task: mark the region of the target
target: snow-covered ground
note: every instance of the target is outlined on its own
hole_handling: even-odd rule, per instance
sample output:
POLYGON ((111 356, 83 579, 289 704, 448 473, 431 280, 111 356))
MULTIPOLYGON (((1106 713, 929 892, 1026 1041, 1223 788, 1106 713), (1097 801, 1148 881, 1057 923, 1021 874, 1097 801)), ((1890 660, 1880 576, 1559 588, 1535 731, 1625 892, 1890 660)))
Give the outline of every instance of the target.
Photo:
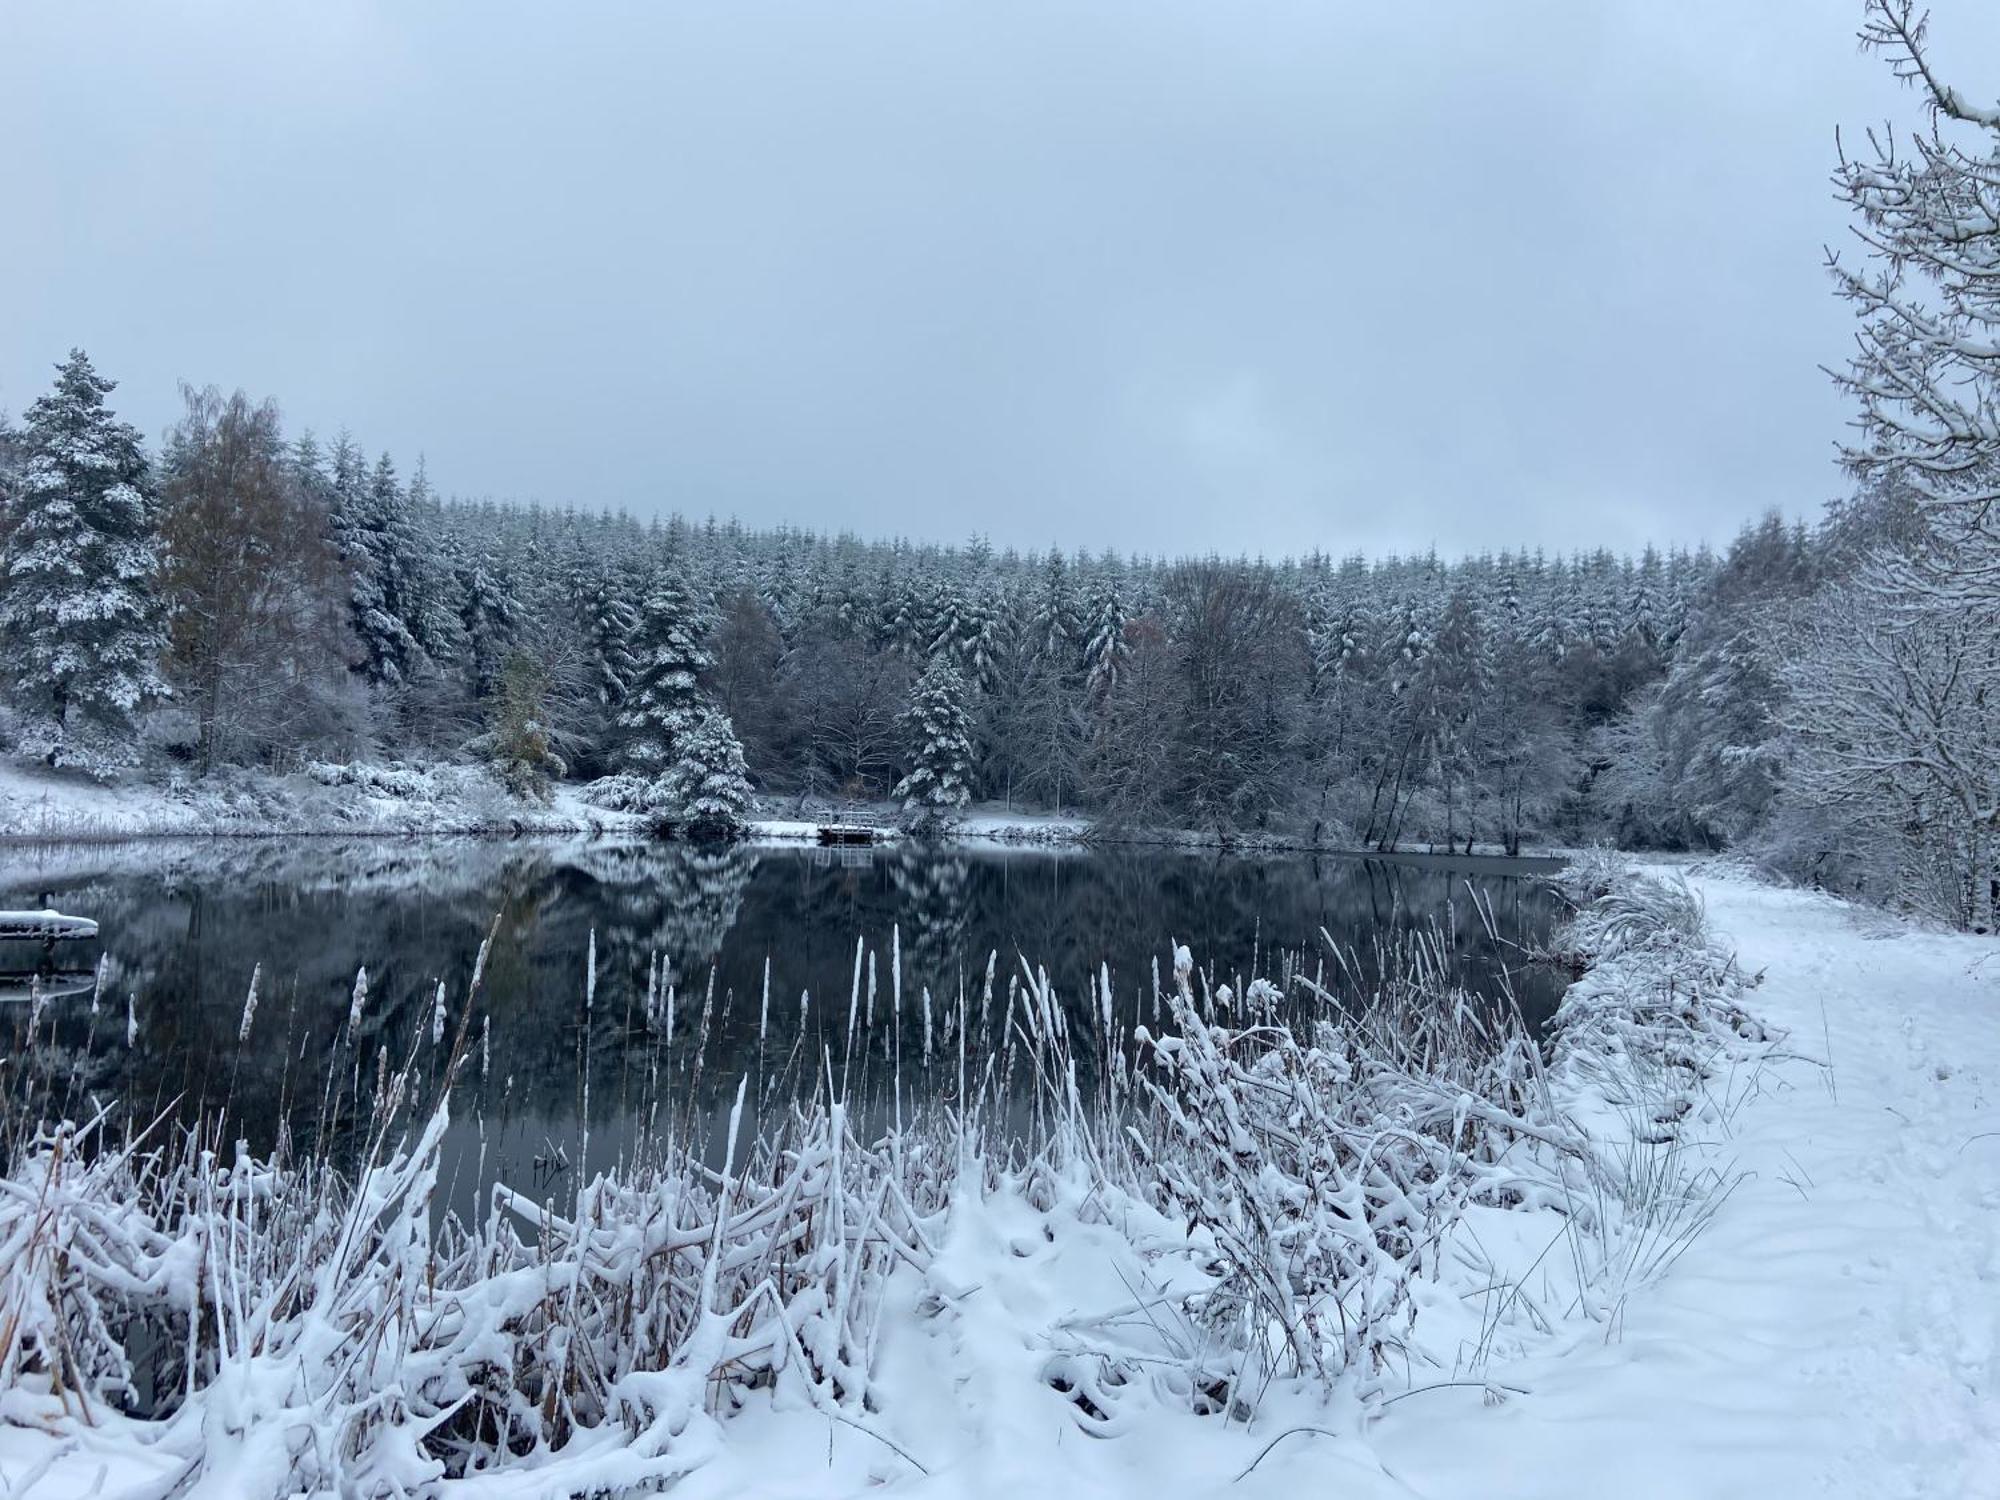
POLYGON ((206 779, 165 786, 134 781, 102 785, 83 776, 0 759, 0 838, 64 841, 166 836, 409 835, 630 832, 640 825, 632 815, 586 805, 575 786, 558 786, 547 805, 521 802, 476 767, 324 767, 319 774, 270 775, 231 770, 206 779))
MULTIPOLYGON (((0 757, 0 838, 64 841, 174 836, 411 835, 558 833, 631 833, 643 831, 640 817, 588 803, 581 785, 558 784, 546 805, 514 798, 479 768, 446 766, 323 768, 319 774, 271 775, 231 770, 169 787, 134 779, 106 785, 76 773, 52 771, 0 757)), ((1092 825, 1083 817, 1017 811, 977 804, 953 827, 955 839, 1071 847, 1086 841, 1092 825)), ((811 842, 817 837, 818 819, 792 813, 784 801, 773 815, 752 818, 748 836, 764 842, 811 842)), ((899 809, 885 802, 859 809, 892 833, 899 809)))

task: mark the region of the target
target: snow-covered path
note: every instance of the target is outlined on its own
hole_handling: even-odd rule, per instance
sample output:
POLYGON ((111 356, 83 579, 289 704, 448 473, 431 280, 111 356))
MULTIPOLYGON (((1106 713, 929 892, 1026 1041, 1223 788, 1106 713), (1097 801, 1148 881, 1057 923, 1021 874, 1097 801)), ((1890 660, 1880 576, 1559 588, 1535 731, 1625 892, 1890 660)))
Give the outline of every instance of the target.
POLYGON ((1654 1287, 1634 1297, 1616 1334, 1513 1373, 1534 1394, 1487 1413, 1447 1392, 1431 1398, 1434 1429, 1385 1422, 1376 1446, 1390 1469, 1421 1496, 1730 1497, 1829 1495, 1867 1499, 2000 1496, 2000 947, 1991 939, 1924 934, 1835 901, 1731 879, 1696 879, 1715 931, 1764 982, 1748 999, 1758 1016, 1792 1031, 1792 1048, 1832 1064, 1780 1063, 1734 1121, 1737 1167, 1748 1174, 1710 1228, 1654 1287))
MULTIPOLYGON (((1293 1497, 1333 1492, 1363 1500, 1774 1500, 1784 1496, 2000 1498, 2000 1133, 2000 943, 1917 932, 1878 914, 1812 895, 1706 875, 1695 879, 1717 936, 1766 980, 1746 997, 1756 1015, 1791 1032, 1789 1050, 1811 1059, 1776 1062, 1751 1081, 1727 1145, 1743 1178, 1710 1226, 1656 1283, 1633 1294, 1612 1330, 1580 1322, 1556 1346, 1488 1373, 1527 1392, 1490 1407, 1478 1389, 1440 1388, 1395 1403, 1363 1441, 1297 1432, 1236 1478, 1272 1439, 1312 1414, 1275 1411, 1220 1441, 1208 1421, 1158 1415, 1109 1443, 1083 1438, 1048 1407, 896 1380, 898 1404, 923 1391, 923 1417, 890 1421, 931 1462, 930 1478, 899 1478, 894 1492, 948 1498, 1041 1492, 1145 1497, 1293 1497)), ((764 1415, 686 1488, 702 1500, 751 1491, 807 1497, 866 1493, 874 1445, 811 1420, 764 1415)))

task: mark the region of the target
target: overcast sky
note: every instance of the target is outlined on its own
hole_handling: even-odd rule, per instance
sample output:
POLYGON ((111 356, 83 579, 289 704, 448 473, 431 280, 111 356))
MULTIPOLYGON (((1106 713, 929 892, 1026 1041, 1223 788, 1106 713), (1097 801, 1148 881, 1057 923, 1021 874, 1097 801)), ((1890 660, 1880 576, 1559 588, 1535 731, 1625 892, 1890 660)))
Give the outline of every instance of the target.
MULTIPOLYGON (((1835 129, 1918 111, 1852 37, 1861 6, 1842 0, 1385 0, 1377 5, 1060 0, 503 4, 256 0, 252 3, 0 5, 0 407, 19 415, 73 343, 121 383, 116 404, 152 438, 174 417, 180 378, 279 397, 291 428, 347 429, 453 492, 929 538, 1166 552, 1612 546, 1722 539, 1767 506, 1809 515, 1840 485, 1830 454, 1847 413, 1817 367, 1843 358, 1850 326, 1819 265, 1846 229, 1828 188, 1835 129)), ((2000 96, 2000 5, 1937 0, 1935 54, 1971 93, 2000 96)))

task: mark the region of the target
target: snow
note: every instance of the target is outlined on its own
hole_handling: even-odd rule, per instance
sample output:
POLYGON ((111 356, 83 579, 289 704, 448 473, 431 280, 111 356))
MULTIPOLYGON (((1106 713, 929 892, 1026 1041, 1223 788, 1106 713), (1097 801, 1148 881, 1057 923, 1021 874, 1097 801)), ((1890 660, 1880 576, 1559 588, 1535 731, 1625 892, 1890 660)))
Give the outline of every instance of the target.
POLYGON ((1783 1063, 1738 1116, 1731 1146, 1742 1180, 1721 1212, 1660 1283, 1630 1302, 1611 1341, 1594 1340, 1514 1367, 1510 1378, 1535 1394, 1491 1414, 1461 1391, 1427 1397, 1429 1423, 1450 1423, 1450 1441, 1426 1427, 1386 1420, 1374 1444, 1386 1463, 1424 1495, 1669 1497, 1787 1495, 2000 1497, 2000 1134, 2000 1047, 2000 949, 1992 939, 1924 933, 1839 901, 1717 874, 1694 875, 1713 925, 1748 970, 1766 975, 1749 1002, 1760 1018, 1791 1033, 1791 1050, 1818 1060, 1783 1063))
MULTIPOLYGON (((1601 1320, 1561 1315, 1567 1271, 1545 1264, 1552 1210, 1477 1209, 1464 1220, 1471 1242, 1558 1314, 1546 1332, 1518 1318, 1499 1328, 1492 1362, 1409 1372, 1406 1393, 1362 1420, 1353 1402, 1277 1388, 1246 1426, 1143 1399, 1139 1385, 1106 1379, 1081 1331, 1099 1335, 1135 1303, 1134 1277, 1196 1274, 1133 1253, 1164 1226, 1108 1222, 1085 1181, 1057 1175, 1036 1198, 1012 1192, 958 1195, 932 1263, 889 1282, 866 1421, 795 1402, 753 1400, 717 1428, 694 1423, 705 1462, 675 1485, 683 1497, 859 1495, 877 1490, 938 1499, 1015 1494, 1427 1497, 1719 1497, 1793 1495, 2000 1498, 2000 943, 1919 930, 1851 905, 1708 868, 1689 875, 1712 930, 1758 981, 1741 1001, 1780 1041, 1774 1057, 1717 1082, 1725 1107, 1699 1130, 1734 1185, 1703 1232, 1655 1278, 1634 1283, 1601 1320), (1089 1392, 1088 1414, 1052 1382, 1089 1392)), ((51 1416, 48 1400, 19 1390, 0 1396, 0 1475, 16 1493, 57 1497, 117 1491, 159 1475, 160 1458, 70 1425, 57 1440, 35 1429, 51 1416)), ((1433 1353, 1480 1337, 1487 1318, 1468 1289, 1442 1281, 1419 1286, 1417 1335, 1433 1353)), ((1151 1312, 1125 1312, 1123 1341, 1172 1340, 1151 1312)))
POLYGON ((99 925, 92 919, 63 914, 51 908, 37 910, 9 911, 0 910, 0 937, 19 939, 49 939, 54 940, 95 938, 99 925))
POLYGON ((58 841, 215 834, 232 836, 517 833, 629 832, 643 826, 639 817, 587 804, 578 785, 558 786, 547 805, 514 799, 482 768, 453 766, 318 766, 287 776, 231 770, 201 780, 166 786, 130 780, 109 784, 0 758, 0 838, 58 841))

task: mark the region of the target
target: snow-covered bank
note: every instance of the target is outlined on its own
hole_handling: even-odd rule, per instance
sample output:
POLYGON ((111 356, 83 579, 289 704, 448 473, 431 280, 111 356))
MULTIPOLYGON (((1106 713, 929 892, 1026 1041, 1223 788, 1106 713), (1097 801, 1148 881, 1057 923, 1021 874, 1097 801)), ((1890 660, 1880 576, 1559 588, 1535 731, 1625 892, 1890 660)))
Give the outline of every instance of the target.
POLYGON ((1499 1497, 1817 1497, 2000 1497, 2000 947, 1993 939, 1923 932, 1867 909, 1718 872, 1691 877, 1715 929, 1763 981, 1751 996, 1759 1017, 1789 1033, 1788 1048, 1815 1060, 1775 1063, 1735 1119, 1727 1143, 1741 1178, 1724 1206, 1657 1285, 1626 1302, 1614 1327, 1516 1363, 1508 1377, 1534 1394, 1484 1411, 1472 1391, 1427 1396, 1426 1421, 1384 1420, 1373 1437, 1373 1451, 1411 1487, 1382 1493, 1499 1497))
POLYGON ((631 815, 588 805, 574 786, 558 786, 546 805, 516 799, 481 769, 465 767, 321 767, 313 774, 276 775, 235 771, 166 786, 130 781, 105 785, 74 773, 55 772, 0 758, 0 839, 67 841, 165 837, 273 837, 311 835, 422 835, 634 832, 641 822, 631 815))
MULTIPOLYGON (((71 841, 171 837, 229 837, 592 834, 644 835, 644 817, 593 802, 587 785, 557 782, 546 804, 514 797, 482 768, 467 766, 325 766, 285 776, 226 768, 210 777, 164 785, 133 779, 109 784, 0 756, 0 840, 71 841)), ((1019 811, 998 803, 976 803, 948 823, 946 842, 1068 849, 1115 845, 1166 847, 1234 853, 1357 852, 1352 839, 1333 829, 1321 844, 1282 834, 1231 834, 1203 830, 1103 825, 1085 814, 1019 811)), ((782 797, 748 820, 747 838, 774 844, 816 842, 820 817, 782 797)), ((859 813, 880 828, 885 842, 899 841, 900 808, 890 802, 830 805, 818 811, 834 822, 859 813)), ((1533 858, 1560 856, 1562 849, 1529 847, 1521 855, 1533 858)), ((1440 855, 1431 845, 1411 845, 1402 855, 1440 855)), ((1503 857, 1500 847, 1480 845, 1473 857, 1503 857)))

